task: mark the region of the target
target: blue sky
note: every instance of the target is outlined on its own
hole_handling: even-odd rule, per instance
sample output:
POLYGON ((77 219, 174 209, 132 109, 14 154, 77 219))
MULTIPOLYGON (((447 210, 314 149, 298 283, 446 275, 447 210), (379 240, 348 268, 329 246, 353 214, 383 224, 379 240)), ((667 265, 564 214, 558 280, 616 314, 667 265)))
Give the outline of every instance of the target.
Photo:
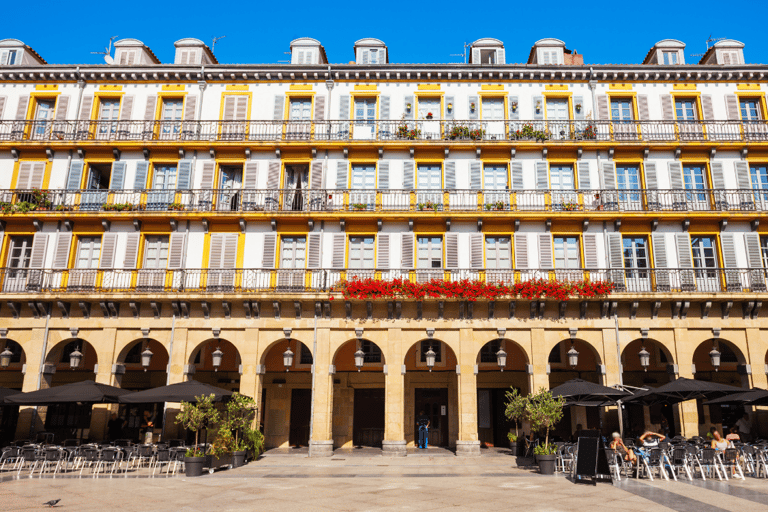
POLYGON ((765 19, 768 14, 768 1, 755 1, 741 8, 719 1, 678 2, 651 0, 643 2, 481 2, 445 0, 418 5, 414 2, 309 2, 302 0, 275 2, 203 2, 199 0, 172 2, 137 0, 112 4, 87 0, 68 2, 46 0, 33 6, 49 20, 44 26, 36 16, 6 16, 0 23, 0 38, 17 38, 29 45, 51 64, 103 63, 101 56, 89 53, 103 50, 111 36, 138 38, 150 47, 162 62, 173 62, 173 42, 184 37, 196 37, 210 45, 213 36, 227 36, 217 44, 215 54, 221 63, 274 63, 288 59, 289 43, 294 38, 308 36, 321 40, 332 63, 345 63, 353 59, 352 47, 357 38, 372 37, 382 39, 388 46, 392 63, 436 63, 461 62, 462 45, 483 37, 494 37, 504 41, 508 62, 525 62, 533 42, 549 36, 564 40, 568 48, 585 55, 585 63, 640 63, 650 47, 658 40, 672 38, 686 42, 686 62, 698 62, 691 54, 704 53, 708 36, 733 38, 746 44, 745 55, 747 63, 768 63, 768 45, 761 29, 745 27, 744 21, 765 19), (107 16, 104 9, 107 5, 119 11, 107 16))

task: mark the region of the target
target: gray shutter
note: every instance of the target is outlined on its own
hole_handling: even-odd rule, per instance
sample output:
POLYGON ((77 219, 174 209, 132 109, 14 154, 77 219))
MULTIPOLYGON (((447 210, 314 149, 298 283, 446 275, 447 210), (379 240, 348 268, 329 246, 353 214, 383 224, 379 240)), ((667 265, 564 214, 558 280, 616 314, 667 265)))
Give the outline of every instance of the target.
POLYGON ((197 95, 187 95, 185 103, 184 120, 188 121, 195 120, 196 115, 196 111, 197 95))
POLYGON ((500 48, 496 50, 496 64, 505 64, 505 50, 504 48, 500 48))
POLYGON ((377 237, 377 242, 378 246, 377 251, 377 258, 376 265, 378 269, 388 269, 390 266, 390 253, 389 255, 390 247, 390 234, 379 234, 377 237))
POLYGON ((470 267, 476 269, 483 268, 483 233, 470 233, 470 267))
POLYGON ((415 187, 414 162, 411 159, 403 162, 403 188, 407 190, 413 190, 415 187))
POLYGON ((648 189, 658 189, 658 182, 655 162, 644 162, 645 187, 648 189))
POLYGON ((266 185, 268 190, 273 191, 277 190, 279 187, 280 163, 279 161, 270 161, 268 167, 267 183, 266 185))
POLYGON ((653 253, 657 291, 668 291, 670 288, 670 283, 669 272, 666 270, 669 268, 667 255, 666 242, 666 236, 662 233, 654 233, 650 236, 652 237, 653 253))
POLYGON ((319 122, 325 120, 325 105, 326 99, 325 95, 315 96, 314 111, 314 120, 319 122))
POLYGON ((713 95, 707 94, 701 96, 701 100, 703 120, 714 120, 714 112, 712 96, 713 95))
POLYGON ((236 97, 232 95, 224 96, 223 121, 233 121, 235 118, 235 113, 236 97))
POLYGON ((79 120, 90 120, 91 116, 91 111, 93 103, 94 97, 93 95, 87 95, 82 97, 81 104, 81 108, 79 116, 79 120))
POLYGON ((734 94, 727 94, 725 97, 727 116, 728 120, 736 121, 740 120, 739 107, 738 97, 734 94))
POLYGON ((120 115, 120 120, 125 120, 123 121, 131 120, 134 100, 134 95, 127 95, 122 98, 121 110, 120 115))
POLYGON ((101 253, 99 267, 101 269, 111 269, 115 267, 114 263, 116 246, 117 244, 117 233, 105 233, 102 238, 101 253))
POLYGON ((222 235, 223 242, 221 268, 226 269, 232 269, 236 268, 237 262, 237 257, 239 241, 239 235, 236 233, 226 233, 222 235))
POLYGON ((749 190, 753 188, 753 186, 751 182, 750 171, 748 162, 742 161, 736 161, 734 165, 735 165, 735 171, 737 180, 738 188, 744 190, 749 190))
POLYGON ((472 63, 476 65, 482 64, 481 63, 481 53, 479 48, 472 48, 472 63))
POLYGON ((650 118, 648 99, 647 95, 643 94, 637 96, 638 111, 639 119, 642 120, 649 120, 650 118))
POLYGON ((73 159, 70 164, 69 174, 67 181, 67 190, 78 190, 81 188, 82 176, 84 168, 84 160, 75 160, 73 159))
POLYGON ((539 258, 539 268, 544 269, 554 269, 553 260, 553 256, 552 239, 551 235, 547 233, 548 234, 538 234, 539 258))
POLYGON ((469 97, 469 120, 476 120, 479 118, 479 114, 480 108, 479 97, 475 95, 469 97), (473 103, 475 106, 474 110, 470 107, 473 103))
POLYGON ((350 120, 350 95, 341 95, 339 99, 339 120, 350 120))
POLYGON ((134 184, 133 188, 137 190, 142 190, 147 188, 147 181, 148 175, 149 163, 145 161, 139 161, 137 163, 134 184))
POLYGON ((454 96, 445 96, 445 112, 443 118, 447 120, 453 120, 455 117, 455 103, 454 96), (449 111, 448 106, 449 104, 453 106, 449 111))
POLYGON ((19 169, 16 184, 16 189, 26 189, 30 188, 30 180, 32 168, 32 162, 20 162, 19 169))
POLYGON ((71 232, 59 232, 57 236, 53 264, 52 268, 59 269, 64 269, 68 268, 71 244, 73 236, 71 232))
POLYGON ((307 264, 307 268, 316 269, 321 267, 321 261, 320 257, 321 253, 321 233, 309 233, 308 235, 307 264))
POLYGON ((112 163, 112 168, 109 188, 115 190, 121 190, 124 188, 125 172, 126 174, 127 163, 123 161, 116 161, 112 163))
POLYGON ((610 267, 616 269, 624 269, 623 248, 623 239, 621 233, 614 232, 612 233, 608 233, 608 239, 609 259, 610 267))
POLYGON ((200 189, 212 189, 214 184, 215 172, 215 162, 211 161, 203 161, 200 189))
POLYGON ((390 120, 390 96, 380 96, 380 109, 379 116, 380 120, 390 120))
POLYGON ((414 233, 402 233, 401 248, 401 267, 404 269, 410 269, 414 267, 414 233))
POLYGON ((549 188, 548 172, 547 161, 536 161, 536 189, 545 190, 549 188))
POLYGON ((456 160, 446 160, 445 163, 445 189, 456 189, 456 160))
POLYGON ((458 233, 446 233, 446 268, 450 268, 455 269, 459 267, 458 250, 458 233))
POLYGON ((324 165, 323 161, 319 160, 312 161, 311 172, 310 187, 315 190, 323 188, 323 177, 324 165))
POLYGON ((723 191, 726 187, 725 186, 724 172, 723 167, 723 163, 718 161, 719 162, 712 161, 710 165, 711 169, 712 176, 713 188, 719 191, 723 191))
POLYGON ((681 268, 692 268, 693 266, 691 251, 691 243, 689 234, 685 233, 675 233, 675 240, 678 259, 678 266, 681 268))
POLYGON ((6 105, 7 97, 5 96, 0 96, 0 120, 2 120, 4 111, 5 103, 6 105))
POLYGON ((29 264, 30 268, 39 269, 44 267, 49 237, 47 233, 36 232, 34 235, 32 249, 29 264))
POLYGON ((540 120, 544 119, 544 114, 546 106, 543 96, 538 95, 533 97, 533 119, 540 120), (537 105, 540 106, 537 111, 537 105))
POLYGON ((275 268, 276 234, 274 233, 266 233, 264 236, 264 245, 262 261, 262 267, 265 269, 271 269, 275 268))
POLYGON ((514 234, 515 269, 525 269, 529 268, 528 251, 528 239, 527 234, 514 234))
POLYGON ((661 101, 662 119, 666 121, 674 121, 674 109, 672 97, 670 94, 661 94, 661 101))
POLYGON ((258 174, 259 162, 247 162, 244 167, 243 188, 251 190, 258 188, 258 174))
POLYGON ((179 269, 182 267, 184 247, 187 234, 175 232, 170 234, 169 243, 168 269, 179 269))
POLYGON ((615 166, 614 162, 602 162, 602 183, 604 189, 616 189, 617 186, 616 183, 615 166))
POLYGON ((123 268, 128 269, 133 269, 138 267, 137 263, 140 235, 139 233, 129 233, 126 238, 126 247, 123 262, 123 268))
POLYGON ((508 102, 509 100, 509 120, 518 120, 520 117, 519 99, 518 96, 510 96, 508 102), (517 105, 517 109, 513 111, 513 105, 517 105))
POLYGON ((16 120, 23 120, 26 118, 27 114, 29 99, 29 95, 25 96, 21 96, 17 105, 16 120))
POLYGON ((575 119, 585 119, 585 110, 584 100, 583 96, 573 96, 574 115, 575 119), (577 111, 575 107, 580 104, 582 106, 580 110, 581 111, 577 111))
MULTIPOLYGON (((188 190, 192 188, 191 179, 193 160, 189 159, 179 160, 178 167, 178 175, 176 187, 179 190, 188 190)), ((210 162, 205 162, 203 169, 203 180, 205 180, 205 165, 210 162)), ((211 161, 210 165, 214 165, 211 161)))
POLYGON ((235 102, 235 115, 234 119, 238 121, 246 120, 247 116, 248 96, 242 95, 237 95, 235 102))
POLYGON ((275 95, 274 100, 274 105, 273 120, 284 120, 285 116, 284 107, 285 97, 282 95, 275 95))
POLYGON ((517 190, 521 190, 524 188, 523 173, 523 166, 522 162, 518 161, 511 161, 511 169, 512 185, 513 189, 517 190))
POLYGON ((413 94, 408 96, 405 96, 403 105, 404 119, 414 119, 415 104, 414 103, 414 98, 413 94), (408 108, 409 103, 411 106, 410 111, 408 108))
POLYGON ((480 190, 482 187, 482 162, 478 161, 472 161, 470 164, 470 188, 473 190, 480 190))
POLYGON ((760 243, 760 235, 757 233, 745 233, 744 238, 748 263, 749 268, 756 269, 763 269, 763 264, 760 243))
POLYGON ((597 100, 598 120, 610 120, 610 116, 609 103, 608 98, 606 94, 597 94, 597 100))
POLYGON ((586 269, 596 269, 600 267, 598 259, 597 248, 597 234, 583 234, 584 246, 584 261, 586 269))
POLYGON ((390 178, 389 174, 390 170, 390 165, 389 161, 381 160, 378 166, 378 189, 389 189, 390 185, 390 178))
POLYGON ((670 188, 673 189, 680 190, 684 189, 684 186, 682 172, 682 164, 679 162, 668 162, 669 175, 670 181, 670 188))
POLYGON ((588 190, 592 189, 591 183, 590 172, 590 165, 589 161, 583 160, 577 162, 578 184, 578 189, 583 190, 588 190))
POLYGON ((146 105, 145 110, 144 120, 149 121, 154 121, 156 117, 156 106, 157 98, 155 95, 147 96, 147 101, 146 105))
POLYGON ((720 235, 723 255, 724 268, 738 268, 735 245, 735 233, 724 233, 720 235))
POLYGON ((337 161, 336 182, 336 189, 340 190, 349 189, 349 184, 348 175, 349 163, 348 161, 337 161))
POLYGON ((60 95, 57 100, 55 118, 57 120, 63 120, 67 119, 68 107, 70 97, 69 95, 60 95))
POLYGON ((30 177, 30 188, 42 188, 45 175, 46 162, 36 162, 32 164, 32 169, 30 177))

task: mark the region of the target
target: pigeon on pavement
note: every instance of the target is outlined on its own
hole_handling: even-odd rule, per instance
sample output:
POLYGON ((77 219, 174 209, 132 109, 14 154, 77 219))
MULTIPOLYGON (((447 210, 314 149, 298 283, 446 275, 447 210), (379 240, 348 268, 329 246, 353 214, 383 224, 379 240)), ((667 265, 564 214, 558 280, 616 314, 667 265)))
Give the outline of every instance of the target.
POLYGON ((50 507, 54 507, 55 505, 59 503, 60 499, 54 499, 56 500, 51 500, 45 503, 42 504, 45 505, 46 505, 50 507))

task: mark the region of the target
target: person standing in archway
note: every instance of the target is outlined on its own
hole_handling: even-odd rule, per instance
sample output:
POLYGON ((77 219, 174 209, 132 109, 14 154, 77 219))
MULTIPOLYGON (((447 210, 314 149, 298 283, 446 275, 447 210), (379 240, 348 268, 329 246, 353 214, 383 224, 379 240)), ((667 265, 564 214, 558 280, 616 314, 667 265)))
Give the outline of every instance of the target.
POLYGON ((417 422, 419 434, 418 441, 418 448, 422 449, 426 449, 428 446, 428 432, 430 424, 430 419, 421 409, 417 418, 417 422))

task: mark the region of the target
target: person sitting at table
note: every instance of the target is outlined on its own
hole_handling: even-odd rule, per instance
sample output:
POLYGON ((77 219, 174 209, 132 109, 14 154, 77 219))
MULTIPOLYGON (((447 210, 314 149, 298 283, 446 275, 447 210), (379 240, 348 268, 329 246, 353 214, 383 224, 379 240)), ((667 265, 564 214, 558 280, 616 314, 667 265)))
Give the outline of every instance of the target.
POLYGON ((738 428, 734 426, 730 428, 730 432, 729 433, 725 438, 732 446, 734 441, 741 441, 738 428))
POLYGON ((613 432, 612 436, 612 440, 609 446, 617 453, 623 455, 625 461, 628 461, 635 465, 637 458, 633 450, 627 448, 618 432, 613 432))
POLYGON ((646 431, 639 439, 643 444, 643 448, 649 449, 658 447, 660 441, 664 441, 667 437, 661 434, 649 431, 646 431))
POLYGON ((714 430, 711 445, 712 448, 721 452, 724 452, 727 447, 728 449, 729 443, 726 439, 722 438, 721 434, 716 430, 714 430))

